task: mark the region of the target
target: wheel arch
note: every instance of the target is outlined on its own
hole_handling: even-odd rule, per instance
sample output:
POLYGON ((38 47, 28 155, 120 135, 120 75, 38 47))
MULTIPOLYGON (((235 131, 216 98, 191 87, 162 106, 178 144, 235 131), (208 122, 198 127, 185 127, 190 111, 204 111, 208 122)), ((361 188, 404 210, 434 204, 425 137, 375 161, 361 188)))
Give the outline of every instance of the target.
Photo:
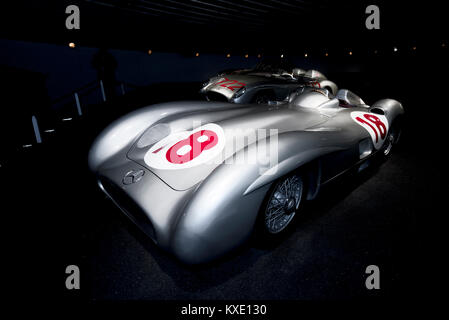
POLYGON ((404 114, 404 109, 402 105, 399 101, 392 99, 382 99, 377 101, 369 108, 370 112, 383 114, 388 119, 390 126, 397 119, 401 119, 401 122, 404 114))
POLYGON ((338 90, 338 86, 333 82, 329 80, 324 80, 320 81, 320 86, 323 88, 330 88, 330 93, 335 96, 336 95, 338 90))
POLYGON ((300 170, 306 180, 307 196, 307 200, 311 200, 315 198, 318 193, 321 184, 322 162, 322 157, 333 152, 338 151, 344 147, 327 144, 328 139, 323 137, 330 132, 317 132, 299 131, 284 133, 279 135, 279 161, 264 173, 253 178, 243 193, 243 195, 247 195, 265 185, 270 184, 289 173, 300 170))

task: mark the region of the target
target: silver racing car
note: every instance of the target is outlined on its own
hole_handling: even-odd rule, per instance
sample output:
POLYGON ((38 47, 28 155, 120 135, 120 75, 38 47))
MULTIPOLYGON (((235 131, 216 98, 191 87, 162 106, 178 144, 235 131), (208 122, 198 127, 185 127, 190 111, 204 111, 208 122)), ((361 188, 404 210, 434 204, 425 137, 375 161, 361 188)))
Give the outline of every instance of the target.
POLYGON ((349 90, 339 90, 335 97, 324 89, 304 87, 290 94, 286 103, 245 105, 223 102, 176 102, 153 105, 133 112, 116 121, 103 131, 93 144, 89 154, 89 166, 96 176, 99 186, 121 209, 132 220, 159 246, 171 252, 186 264, 203 263, 220 256, 243 243, 256 227, 269 238, 287 231, 294 217, 301 213, 300 204, 316 197, 322 185, 351 168, 362 170, 374 156, 386 157, 400 137, 400 119, 405 111, 397 100, 387 99, 379 100, 370 106, 349 90))
POLYGON ((291 92, 300 87, 307 86, 326 89, 334 96, 337 92, 338 88, 336 84, 328 79, 320 72, 316 70, 310 70, 306 71, 299 68, 295 68, 290 72, 268 65, 258 65, 256 68, 222 73, 210 79, 201 88, 200 93, 209 101, 228 101, 234 103, 244 104, 251 103, 267 103, 271 101, 281 101, 287 98, 291 92))

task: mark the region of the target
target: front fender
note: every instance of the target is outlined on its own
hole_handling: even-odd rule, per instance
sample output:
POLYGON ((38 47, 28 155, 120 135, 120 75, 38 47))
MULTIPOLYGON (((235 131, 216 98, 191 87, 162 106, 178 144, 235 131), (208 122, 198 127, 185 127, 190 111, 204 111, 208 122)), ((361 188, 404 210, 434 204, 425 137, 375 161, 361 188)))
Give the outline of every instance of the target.
POLYGON ((201 183, 188 203, 175 228, 171 245, 174 253, 182 260, 188 263, 201 263, 215 258, 236 247, 244 241, 251 233, 262 203, 272 183, 282 176, 323 155, 342 148, 328 146, 331 134, 327 132, 311 132, 301 131, 280 134, 278 138, 278 153, 279 161, 271 165, 268 170, 259 164, 256 158, 250 157, 257 157, 257 144, 252 144, 236 153, 233 157, 218 167, 201 183), (240 159, 245 159, 246 163, 239 163, 240 159))

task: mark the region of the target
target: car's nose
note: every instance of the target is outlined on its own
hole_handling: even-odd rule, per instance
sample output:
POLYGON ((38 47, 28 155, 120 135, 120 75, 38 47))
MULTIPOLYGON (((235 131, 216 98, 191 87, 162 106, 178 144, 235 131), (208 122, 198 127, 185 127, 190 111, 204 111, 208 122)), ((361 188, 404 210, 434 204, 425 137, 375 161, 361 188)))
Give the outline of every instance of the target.
POLYGON ((154 240, 157 244, 163 248, 168 248, 170 239, 177 219, 177 215, 181 213, 184 205, 192 191, 191 189, 180 191, 175 190, 170 187, 150 171, 136 163, 131 161, 127 161, 119 165, 101 170, 98 178, 100 186, 103 190, 114 202, 141 230, 154 240))

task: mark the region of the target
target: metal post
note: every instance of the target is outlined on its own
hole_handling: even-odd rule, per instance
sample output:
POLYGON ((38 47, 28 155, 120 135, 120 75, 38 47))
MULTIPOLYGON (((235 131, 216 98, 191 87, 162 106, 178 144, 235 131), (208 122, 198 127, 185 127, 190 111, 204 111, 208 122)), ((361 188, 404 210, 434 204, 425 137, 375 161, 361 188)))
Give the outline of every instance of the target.
POLYGON ((80 103, 78 94, 75 91, 74 95, 76 103, 78 114, 80 116, 82 116, 82 111, 80 103))
POLYGON ((32 118, 32 122, 37 143, 42 143, 42 141, 38 125, 36 117, 33 114, 32 118))
POLYGON ((125 95, 125 88, 124 83, 121 83, 121 87, 122 95, 125 95))
POLYGON ((106 97, 104 87, 103 82, 104 81, 100 80, 100 87, 103 99, 103 101, 106 101, 106 97))

